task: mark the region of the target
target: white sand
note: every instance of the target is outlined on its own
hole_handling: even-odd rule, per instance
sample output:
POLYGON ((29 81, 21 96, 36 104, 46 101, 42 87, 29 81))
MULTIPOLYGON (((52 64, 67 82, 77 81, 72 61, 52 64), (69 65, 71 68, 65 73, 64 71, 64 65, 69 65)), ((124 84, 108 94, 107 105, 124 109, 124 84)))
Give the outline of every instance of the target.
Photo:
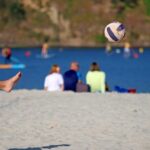
POLYGON ((50 150, 48 149, 57 150, 150 150, 150 94, 124 94, 110 93, 106 94, 76 93, 68 92, 52 93, 34 90, 26 91, 28 90, 19 90, 8 94, 1 92, 0 95, 0 150, 50 150))

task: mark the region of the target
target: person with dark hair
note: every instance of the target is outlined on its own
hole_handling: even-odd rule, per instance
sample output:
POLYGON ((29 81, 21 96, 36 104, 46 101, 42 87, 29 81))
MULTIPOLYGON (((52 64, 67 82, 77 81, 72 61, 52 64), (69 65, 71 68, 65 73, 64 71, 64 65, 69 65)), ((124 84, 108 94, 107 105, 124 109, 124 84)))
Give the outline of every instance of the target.
POLYGON ((60 73, 60 67, 58 65, 54 64, 55 65, 52 65, 50 72, 50 74, 46 76, 44 84, 44 89, 47 91, 63 91, 64 87, 63 85, 64 83, 62 75, 60 73))
POLYGON ((88 71, 88 73, 86 75, 86 83, 90 86, 91 90, 91 92, 99 92, 104 93, 106 90, 106 77, 105 72, 101 71, 99 65, 95 62, 93 62, 90 67, 90 71, 88 71))
POLYGON ((76 87, 78 82, 82 82, 80 80, 79 72, 78 74, 79 66, 80 65, 76 62, 72 62, 70 65, 70 70, 66 71, 63 76, 64 78, 64 90, 69 91, 69 90, 72 91, 76 92, 76 87))
POLYGON ((2 81, 0 81, 0 89, 6 92, 11 92, 13 88, 17 82, 20 78, 21 76, 21 72, 18 72, 16 75, 6 80, 2 81))
POLYGON ((11 58, 12 54, 11 49, 8 47, 4 48, 2 50, 2 55, 5 59, 5 62, 6 64, 11 62, 11 58))

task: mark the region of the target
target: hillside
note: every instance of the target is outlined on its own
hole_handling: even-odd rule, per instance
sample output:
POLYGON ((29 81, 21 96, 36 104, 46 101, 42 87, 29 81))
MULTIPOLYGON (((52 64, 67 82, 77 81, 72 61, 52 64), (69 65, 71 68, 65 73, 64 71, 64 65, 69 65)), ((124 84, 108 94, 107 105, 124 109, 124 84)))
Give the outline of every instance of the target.
POLYGON ((117 46, 122 45, 124 41, 129 41, 135 46, 150 46, 150 2, 149 0, 10 0, 0 0, 0 45, 2 46, 6 45, 15 46, 37 46, 42 44, 45 39, 49 39, 49 43, 53 46, 103 46, 107 42, 103 34, 103 31, 106 24, 112 21, 117 20, 123 22, 127 29, 126 38, 120 43, 114 44, 117 46))

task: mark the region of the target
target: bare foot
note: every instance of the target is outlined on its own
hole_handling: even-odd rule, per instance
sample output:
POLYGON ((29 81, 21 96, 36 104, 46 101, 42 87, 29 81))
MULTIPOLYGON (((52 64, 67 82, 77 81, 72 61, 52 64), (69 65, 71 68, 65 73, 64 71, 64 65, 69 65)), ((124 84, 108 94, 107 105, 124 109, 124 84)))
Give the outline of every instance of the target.
POLYGON ((5 85, 3 89, 5 92, 11 92, 11 91, 17 82, 21 77, 22 73, 21 75, 21 72, 18 72, 16 75, 5 81, 5 85))

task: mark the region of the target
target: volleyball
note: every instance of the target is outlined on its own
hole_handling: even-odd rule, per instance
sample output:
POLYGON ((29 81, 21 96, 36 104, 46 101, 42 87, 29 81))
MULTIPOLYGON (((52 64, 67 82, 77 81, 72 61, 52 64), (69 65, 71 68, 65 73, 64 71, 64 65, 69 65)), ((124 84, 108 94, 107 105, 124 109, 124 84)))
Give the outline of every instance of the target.
POLYGON ((113 23, 109 23, 105 28, 104 31, 105 37, 109 40, 107 41, 114 42, 118 42, 122 40, 124 38, 125 34, 125 27, 122 23, 118 22, 111 22, 113 23))

